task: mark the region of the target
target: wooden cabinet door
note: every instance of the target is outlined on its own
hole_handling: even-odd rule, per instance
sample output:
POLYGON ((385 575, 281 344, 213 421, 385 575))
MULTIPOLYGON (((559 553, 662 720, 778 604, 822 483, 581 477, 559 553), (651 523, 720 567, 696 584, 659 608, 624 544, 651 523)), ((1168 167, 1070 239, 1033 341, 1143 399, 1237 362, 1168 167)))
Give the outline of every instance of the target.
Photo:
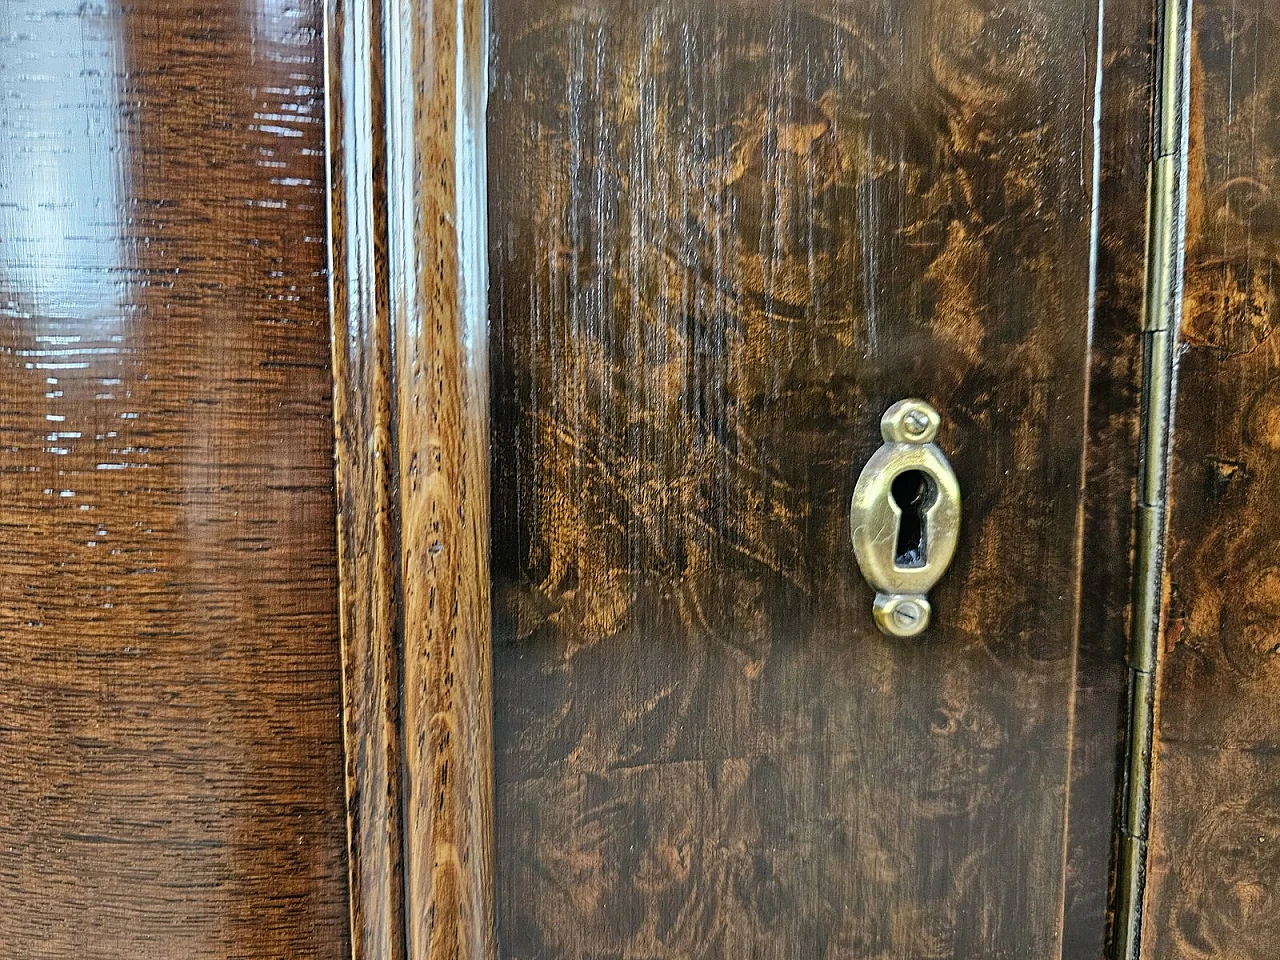
POLYGON ((1033 3, 560 2, 496 0, 488 118, 496 911, 502 957, 1031 958, 1102 955, 1117 749, 1125 685, 1124 620, 1140 355, 1149 19, 1148 6, 1033 3), (933 594, 935 622, 917 639, 882 636, 850 546, 849 499, 860 468, 880 444, 879 417, 892 402, 916 395, 935 405, 965 500, 960 552, 933 594))
POLYGON ((1129 678, 1127 618, 1143 391, 1145 255, 1154 21, 1145 3, 1076 8, 1039 4, 754 2, 367 2, 335 3, 329 23, 335 405, 355 951, 359 957, 666 958, 1102 957, 1106 946, 1129 678), (908 640, 881 635, 849 541, 848 505, 859 470, 881 443, 877 421, 890 403, 915 395, 935 405, 965 503, 960 551, 931 596, 937 614, 927 634, 908 640))

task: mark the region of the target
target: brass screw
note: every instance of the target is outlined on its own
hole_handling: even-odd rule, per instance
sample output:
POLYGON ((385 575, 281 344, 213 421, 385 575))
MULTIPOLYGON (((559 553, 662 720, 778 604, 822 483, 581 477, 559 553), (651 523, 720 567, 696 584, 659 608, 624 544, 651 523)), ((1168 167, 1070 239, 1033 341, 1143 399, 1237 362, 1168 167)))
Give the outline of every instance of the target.
POLYGON ((910 436, 923 436, 931 425, 928 416, 922 412, 918 411, 913 411, 906 414, 903 421, 903 425, 906 433, 910 436))
POLYGON ((912 600, 901 600, 893 610, 893 618, 900 627, 907 629, 915 626, 923 616, 923 612, 918 604, 912 600))

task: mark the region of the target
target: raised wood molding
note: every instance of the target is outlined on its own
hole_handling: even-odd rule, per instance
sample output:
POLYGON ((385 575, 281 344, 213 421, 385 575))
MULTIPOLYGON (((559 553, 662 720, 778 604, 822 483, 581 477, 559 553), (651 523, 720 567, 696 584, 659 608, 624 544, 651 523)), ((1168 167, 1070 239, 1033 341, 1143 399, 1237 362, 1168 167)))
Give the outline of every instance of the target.
POLYGON ((492 778, 488 540, 488 410, 484 177, 485 7, 479 0, 330 0, 326 8, 333 359, 353 960, 492 957, 495 953, 492 901, 492 778))

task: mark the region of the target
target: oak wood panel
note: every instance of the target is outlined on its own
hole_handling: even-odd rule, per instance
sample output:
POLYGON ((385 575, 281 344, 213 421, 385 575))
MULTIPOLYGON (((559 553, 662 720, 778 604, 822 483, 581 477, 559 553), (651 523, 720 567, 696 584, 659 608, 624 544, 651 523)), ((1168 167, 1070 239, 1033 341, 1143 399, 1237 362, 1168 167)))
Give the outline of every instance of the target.
POLYGON ((338 0, 326 6, 328 159, 330 218, 330 272, 340 599, 352 960, 401 960, 405 958, 404 848, 401 714, 402 656, 399 591, 399 505, 392 417, 394 381, 386 243, 387 217, 385 179, 386 126, 381 3, 338 0))
POLYGON ((1096 955, 1101 942, 1123 669, 1124 566, 1132 504, 1136 338, 1142 281, 1143 176, 1149 96, 1149 7, 1115 3, 1101 40, 1096 5, 905 2, 891 5, 596 0, 583 5, 497 0, 489 137, 498 915, 503 957, 1043 957, 1096 955), (916 394, 943 412, 941 440, 966 494, 965 530, 954 567, 933 593, 937 623, 919 642, 880 637, 851 553, 845 512, 857 470, 880 442, 876 420, 891 401, 916 394), (1117 166, 1097 195, 1095 152, 1117 166), (1083 510, 1082 488, 1102 501, 1083 510))
POLYGON ((484 132, 487 38, 484 4, 476 0, 339 1, 328 7, 332 303, 353 944, 356 960, 491 958, 495 951, 492 903, 492 777, 488 541, 489 486, 484 132))
POLYGON ((326 314, 320 16, 318 4, 88 4, 17 0, 0 6, 0 692, 0 827, 5 837, 0 866, 0 955, 27 958, 342 958, 348 954, 339 707, 330 376, 326 314))
POLYGON ((403 685, 407 931, 409 960, 486 960, 495 954, 492 902, 492 780, 488 410, 484 131, 487 39, 484 0, 398 0, 388 5, 387 20, 405 26, 388 34, 388 204, 388 243, 396 381, 395 401, 404 645, 403 685))
POLYGON ((1194 5, 1186 276, 1173 455, 1168 572, 1169 603, 1162 646, 1153 771, 1153 806, 1143 956, 1159 960, 1215 957, 1272 958, 1280 951, 1280 904, 1275 881, 1280 872, 1280 723, 1274 706, 1280 689, 1280 571, 1275 543, 1280 535, 1280 363, 1276 331, 1280 292, 1275 279, 1280 253, 1280 11, 1260 0, 1204 0, 1194 5))

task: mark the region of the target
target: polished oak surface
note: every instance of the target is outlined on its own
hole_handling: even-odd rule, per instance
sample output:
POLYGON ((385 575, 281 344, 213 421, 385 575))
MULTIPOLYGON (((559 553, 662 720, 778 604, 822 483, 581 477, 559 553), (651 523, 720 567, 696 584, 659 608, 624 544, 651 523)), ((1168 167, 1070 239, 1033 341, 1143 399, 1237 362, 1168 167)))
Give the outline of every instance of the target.
POLYGON ((325 230, 320 11, 316 4, 82 4, 16 0, 0 6, 0 777, 0 900, 0 955, 18 958, 341 958, 348 955, 341 750, 325 230))
POLYGON ((1277 313, 1280 304, 1280 11, 1263 0, 1198 0, 1194 5, 1187 256, 1170 512, 1167 616, 1157 714, 1150 858, 1143 956, 1158 960, 1262 960, 1280 955, 1280 716, 1276 709, 1280 686, 1280 363, 1277 313))
POLYGON ((353 960, 489 960, 495 953, 492 901, 492 783, 488 539, 489 492, 484 145, 487 37, 483 4, 477 0, 337 0, 327 6, 334 365, 348 814, 351 843, 353 960))
POLYGON ((503 957, 1032 958, 1101 956, 1123 679, 1122 644, 1133 469, 1151 22, 1147 4, 1110 4, 1101 30, 1094 4, 919 2, 874 4, 497 0, 489 133, 498 915, 503 957), (966 501, 963 538, 951 569, 932 593, 935 624, 915 641, 880 636, 849 543, 847 505, 858 470, 879 444, 878 418, 890 403, 913 394, 933 403, 966 501))

